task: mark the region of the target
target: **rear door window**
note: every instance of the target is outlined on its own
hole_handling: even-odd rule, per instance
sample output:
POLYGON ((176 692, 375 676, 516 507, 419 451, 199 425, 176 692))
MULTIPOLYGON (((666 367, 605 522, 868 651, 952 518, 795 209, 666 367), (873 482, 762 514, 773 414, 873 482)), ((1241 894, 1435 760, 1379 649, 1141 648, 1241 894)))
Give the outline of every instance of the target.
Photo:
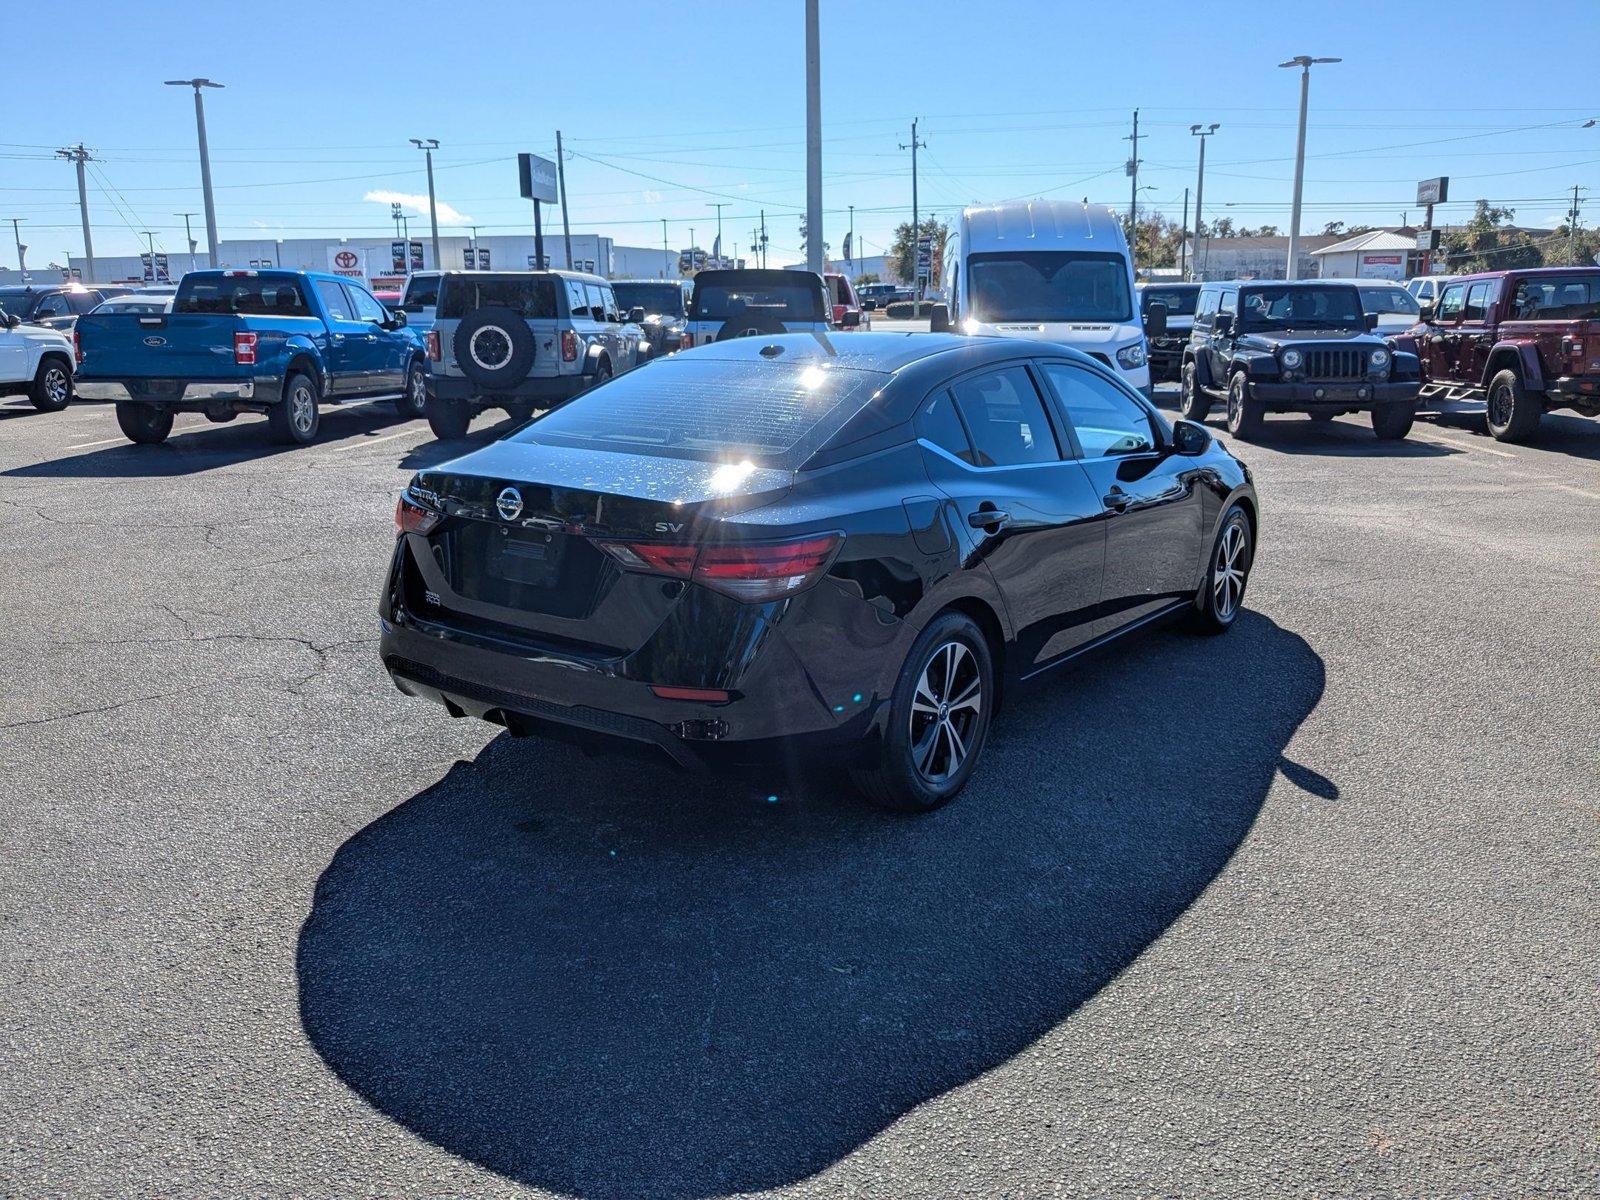
POLYGON ((1468 321, 1480 322, 1485 320, 1487 313, 1493 302, 1494 283, 1490 281, 1482 281, 1471 285, 1468 290, 1462 314, 1463 320, 1468 321))
POLYGON ((554 319, 557 315, 556 282, 551 276, 447 276, 441 284, 437 312, 440 320, 459 319, 478 309, 491 306, 508 307, 526 319, 554 319))
POLYGON ((1040 398, 1025 368, 1016 366, 965 378, 952 386, 951 391, 972 443, 976 466, 987 467, 1056 461, 1060 456, 1053 431, 1040 398))
POLYGON ((916 420, 917 431, 920 437, 968 464, 975 464, 975 458, 966 430, 956 409, 954 400, 948 391, 941 391, 925 405, 916 420))

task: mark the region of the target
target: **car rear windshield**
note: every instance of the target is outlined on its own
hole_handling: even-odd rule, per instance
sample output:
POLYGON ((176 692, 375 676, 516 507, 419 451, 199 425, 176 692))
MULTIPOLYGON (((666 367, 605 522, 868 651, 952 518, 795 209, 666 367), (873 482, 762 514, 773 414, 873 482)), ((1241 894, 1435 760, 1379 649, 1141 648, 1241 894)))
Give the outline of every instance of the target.
POLYGON ((12 315, 20 316, 26 313, 30 305, 34 292, 24 289, 15 290, 0 290, 0 309, 12 315))
POLYGON ((1600 320, 1600 275, 1519 280, 1513 293, 1510 320, 1600 320))
POLYGON ((1132 315, 1127 257, 1112 253, 1064 251, 977 253, 969 256, 969 278, 973 315, 982 322, 1129 321, 1132 315))
POLYGON ((513 276, 502 277, 446 276, 441 283, 437 300, 437 316, 440 320, 461 318, 483 307, 506 306, 528 319, 552 319, 559 316, 556 285, 553 277, 546 275, 513 276))
POLYGON ((880 372, 808 365, 684 357, 667 358, 619 377, 536 420, 511 438, 518 441, 721 462, 743 462, 780 469, 796 469, 864 406, 887 377, 880 372))
POLYGON ((307 317, 311 315, 297 280, 288 277, 189 275, 181 281, 171 310, 176 314, 262 315, 307 317))
POLYGON ((685 300, 683 288, 679 285, 666 283, 615 283, 614 290, 620 308, 625 312, 635 307, 643 307, 647 315, 684 316, 685 300))
POLYGON ((1360 289, 1362 306, 1365 312, 1378 314, 1387 313, 1410 315, 1420 315, 1420 306, 1410 292, 1401 287, 1364 287, 1360 289))
POLYGON ((420 312, 429 307, 437 306, 440 287, 440 276, 412 276, 406 286, 401 306, 406 312, 420 312))
POLYGON ((1199 292, 1199 288, 1169 289, 1146 288, 1142 296, 1142 303, 1145 309, 1156 302, 1166 306, 1169 316, 1194 316, 1199 292))
POLYGON ((1286 287, 1244 291, 1241 295, 1239 308, 1241 328, 1264 330, 1310 329, 1366 329, 1359 290, 1353 286, 1339 287, 1317 287, 1286 287))
POLYGON ((815 281, 797 279, 793 282, 767 282, 763 281, 696 283, 689 313, 691 319, 703 321, 724 321, 732 318, 760 314, 785 322, 824 322, 828 316, 822 308, 822 289, 815 281))

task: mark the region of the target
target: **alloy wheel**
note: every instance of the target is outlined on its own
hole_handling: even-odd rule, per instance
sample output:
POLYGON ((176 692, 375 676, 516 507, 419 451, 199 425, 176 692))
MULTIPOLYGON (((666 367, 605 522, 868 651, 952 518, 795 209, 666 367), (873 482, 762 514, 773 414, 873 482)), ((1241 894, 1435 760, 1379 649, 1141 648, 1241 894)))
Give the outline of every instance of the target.
POLYGON ((1488 398, 1489 421, 1501 429, 1511 422, 1513 407, 1509 388, 1501 386, 1492 389, 1488 398))
POLYGON ((69 395, 69 385, 66 373, 60 367, 52 367, 47 370, 44 379, 44 391, 49 401, 53 404, 65 404, 69 395))
POLYGON ((303 434, 308 434, 314 426, 316 415, 315 401, 309 388, 303 385, 296 388, 291 397, 291 420, 296 430, 303 434))
POLYGON ((1244 590, 1249 565, 1246 556, 1246 539, 1241 525, 1234 521, 1225 531, 1218 545, 1213 574, 1214 605, 1217 618, 1224 622, 1230 621, 1236 612, 1244 590))
POLYGON ((412 401, 417 411, 421 412, 426 400, 426 380, 421 370, 413 370, 411 377, 411 385, 410 389, 412 401))
POLYGON ((982 679, 976 657, 963 642, 949 640, 934 650, 923 670, 912 699, 910 719, 910 752, 916 772, 929 784, 944 784, 960 771, 972 752, 979 728, 983 702, 982 679))
POLYGON ((512 352, 511 341, 505 331, 493 325, 485 325, 473 331, 469 344, 470 356, 476 365, 485 370, 494 370, 504 366, 509 362, 512 352))

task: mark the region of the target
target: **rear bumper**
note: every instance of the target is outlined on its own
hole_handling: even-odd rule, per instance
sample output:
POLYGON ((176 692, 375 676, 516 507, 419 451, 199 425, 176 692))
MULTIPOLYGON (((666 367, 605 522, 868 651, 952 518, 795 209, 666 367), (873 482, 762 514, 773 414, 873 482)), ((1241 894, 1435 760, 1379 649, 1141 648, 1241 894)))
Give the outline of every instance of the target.
POLYGON ((1380 405, 1415 402, 1421 384, 1415 380, 1388 381, 1292 382, 1251 381, 1251 396, 1258 401, 1278 409, 1313 412, 1337 406, 1343 409, 1368 409, 1380 405))
POLYGON ((593 381, 590 375, 579 374, 550 377, 530 377, 514 385, 487 389, 464 377, 429 374, 426 380, 429 398, 477 401, 492 404, 509 400, 523 400, 561 402, 578 395, 593 381))
POLYGON ((188 403, 218 401, 241 402, 256 402, 256 382, 252 379, 218 381, 170 380, 128 381, 87 379, 80 376, 74 379, 74 392, 80 400, 110 402, 165 403, 188 403), (175 385, 173 390, 163 390, 158 385, 175 385))

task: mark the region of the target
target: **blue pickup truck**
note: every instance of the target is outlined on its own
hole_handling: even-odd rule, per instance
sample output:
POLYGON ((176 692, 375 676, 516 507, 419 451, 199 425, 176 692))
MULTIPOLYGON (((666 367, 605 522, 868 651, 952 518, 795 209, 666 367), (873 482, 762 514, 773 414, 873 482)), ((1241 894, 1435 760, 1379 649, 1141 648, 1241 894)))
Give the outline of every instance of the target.
POLYGON ((265 413, 274 440, 290 444, 308 444, 318 434, 320 405, 393 393, 402 416, 421 416, 426 397, 424 346, 401 312, 390 313, 362 284, 333 275, 292 270, 202 270, 184 275, 169 314, 93 313, 81 318, 75 330, 77 369, 74 382, 78 399, 115 402, 119 427, 134 443, 157 444, 169 435, 177 412, 198 412, 217 422, 229 421, 242 412, 265 413))

